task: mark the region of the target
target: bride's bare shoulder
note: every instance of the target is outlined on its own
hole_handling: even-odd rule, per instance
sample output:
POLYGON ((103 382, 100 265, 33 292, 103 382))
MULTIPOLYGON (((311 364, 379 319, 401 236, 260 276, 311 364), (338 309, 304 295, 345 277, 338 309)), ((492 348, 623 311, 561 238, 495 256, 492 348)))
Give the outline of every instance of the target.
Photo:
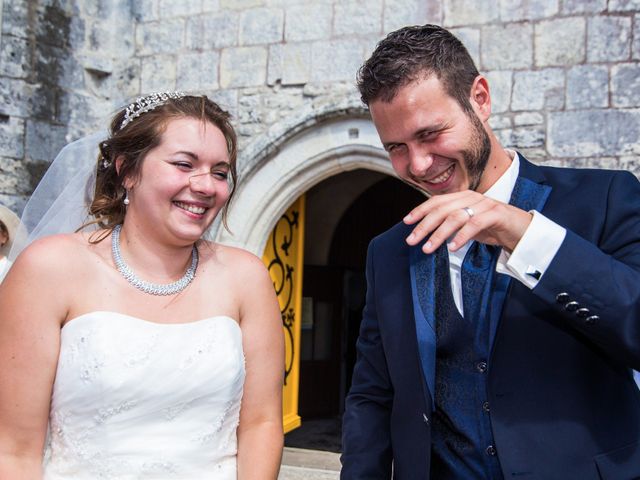
POLYGON ((90 234, 82 232, 74 233, 60 234, 43 237, 35 241, 26 247, 19 255, 15 261, 14 267, 18 269, 37 270, 61 269, 67 272, 75 266, 87 260, 88 256, 94 254, 96 249, 93 244, 89 241, 90 234))
POLYGON ((234 272, 240 272, 245 269, 252 270, 262 270, 265 268, 261 259, 252 253, 241 248, 210 242, 205 242, 200 246, 199 251, 205 253, 205 261, 214 262, 223 267, 231 267, 234 272))

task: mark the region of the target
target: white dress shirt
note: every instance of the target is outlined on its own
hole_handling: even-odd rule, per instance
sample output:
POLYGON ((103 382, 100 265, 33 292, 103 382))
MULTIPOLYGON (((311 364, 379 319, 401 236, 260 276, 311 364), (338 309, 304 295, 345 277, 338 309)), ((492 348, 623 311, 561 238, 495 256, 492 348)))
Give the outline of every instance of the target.
MULTIPOLYGON (((511 276, 532 289, 537 285, 560 247, 566 234, 566 230, 537 211, 532 210, 533 217, 529 226, 511 254, 502 249, 496 267, 497 272, 511 276), (532 277, 533 272, 539 273, 532 277)), ((520 162, 518 152, 507 150, 512 158, 512 163, 502 176, 485 192, 485 196, 504 203, 508 203, 518 176, 520 162)), ((449 251, 450 275, 451 285, 454 301, 459 312, 463 314, 462 302, 461 267, 464 257, 473 242, 469 242, 455 252, 449 251)))

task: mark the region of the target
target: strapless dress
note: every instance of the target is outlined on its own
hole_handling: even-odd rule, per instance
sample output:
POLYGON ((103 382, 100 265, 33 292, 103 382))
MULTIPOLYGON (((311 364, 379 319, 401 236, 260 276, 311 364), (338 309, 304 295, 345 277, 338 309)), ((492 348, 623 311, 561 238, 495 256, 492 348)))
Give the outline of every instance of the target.
POLYGON ((217 316, 190 323, 161 324, 114 312, 92 312, 69 321, 62 329, 60 351, 50 410, 49 430, 44 459, 44 480, 134 479, 225 480, 236 479, 237 428, 245 373, 241 331, 237 322, 228 316, 217 316))

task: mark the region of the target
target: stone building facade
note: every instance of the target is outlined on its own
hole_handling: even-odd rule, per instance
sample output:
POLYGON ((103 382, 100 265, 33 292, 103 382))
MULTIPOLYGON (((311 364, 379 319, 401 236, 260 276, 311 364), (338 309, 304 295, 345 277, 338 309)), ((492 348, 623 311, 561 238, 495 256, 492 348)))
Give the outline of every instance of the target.
MULTIPOLYGON (((240 183, 229 216, 232 234, 215 224, 210 235, 215 239, 242 246, 261 256, 270 237, 274 239, 280 221, 293 204, 302 218, 304 270, 297 298, 318 300, 313 322, 308 322, 288 337, 297 348, 286 350, 291 363, 300 362, 300 375, 310 380, 300 383, 300 416, 319 411, 310 398, 333 406, 323 414, 338 415, 350 379, 363 290, 363 259, 368 235, 377 233, 383 213, 394 223, 413 199, 389 184, 393 171, 355 87, 355 72, 386 33, 408 24, 437 23, 450 29, 463 40, 491 87, 493 104, 492 127, 504 145, 521 151, 534 162, 564 166, 624 169, 640 174, 640 0, 0 0, 0 202, 20 214, 33 189, 59 150, 70 141, 106 127, 111 116, 136 96, 155 91, 180 90, 207 94, 233 114, 240 141, 239 165, 240 183), (323 315, 329 328, 321 327, 323 315)), ((298 418, 298 384, 293 383, 291 416, 298 418)))
POLYGON ((403 25, 431 22, 451 28, 465 43, 492 87, 494 103, 493 127, 505 145, 519 148, 534 161, 564 165, 595 166, 640 171, 640 2, 634 0, 97 0, 0 0, 0 202, 19 212, 43 172, 63 144, 102 126, 116 109, 140 93, 177 89, 207 93, 233 113, 241 138, 240 170, 247 174, 297 133, 333 118, 367 118, 353 86, 357 68, 384 34, 403 25))

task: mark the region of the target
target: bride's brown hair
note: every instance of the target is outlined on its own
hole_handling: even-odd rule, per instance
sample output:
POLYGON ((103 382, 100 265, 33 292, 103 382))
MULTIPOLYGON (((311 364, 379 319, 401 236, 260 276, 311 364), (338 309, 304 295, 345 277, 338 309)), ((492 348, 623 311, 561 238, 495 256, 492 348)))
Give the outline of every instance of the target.
POLYGON ((230 114, 205 96, 185 96, 169 99, 160 105, 132 120, 123 127, 126 108, 115 115, 110 125, 110 137, 99 145, 100 153, 98 157, 96 183, 93 199, 88 212, 96 219, 88 224, 96 224, 108 230, 93 241, 98 242, 105 238, 113 227, 123 222, 126 210, 124 202, 125 192, 123 182, 125 178, 136 179, 140 172, 143 160, 148 152, 160 144, 161 137, 169 121, 176 118, 192 118, 211 123, 220 129, 226 140, 229 159, 229 172, 231 177, 230 194, 222 212, 223 225, 227 228, 227 209, 236 188, 237 176, 236 164, 237 158, 237 136, 230 122, 230 114), (122 159, 116 169, 116 161, 122 159))

